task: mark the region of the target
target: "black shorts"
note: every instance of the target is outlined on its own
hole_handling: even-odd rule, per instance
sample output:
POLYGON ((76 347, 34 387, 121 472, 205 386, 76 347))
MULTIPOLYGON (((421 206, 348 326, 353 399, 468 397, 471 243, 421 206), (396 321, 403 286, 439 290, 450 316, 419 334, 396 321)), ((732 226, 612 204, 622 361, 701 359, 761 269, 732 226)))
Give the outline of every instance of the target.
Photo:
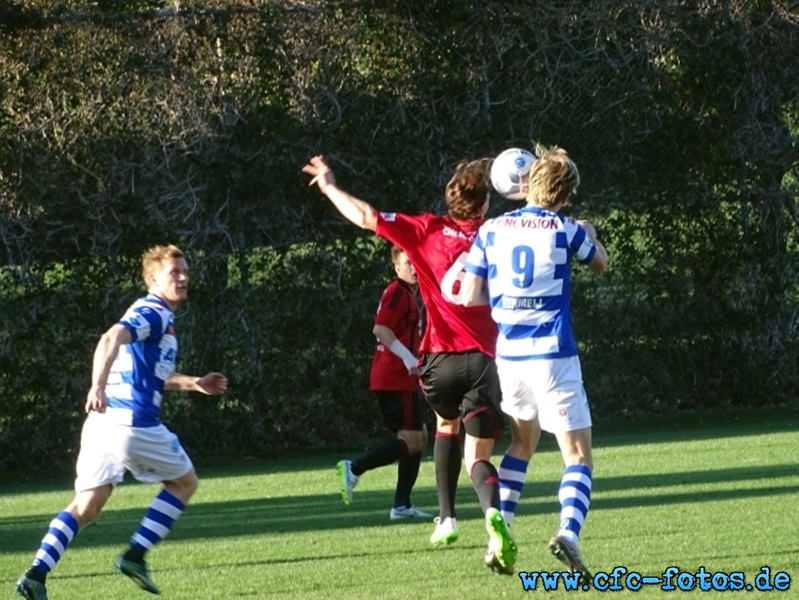
POLYGON ((412 392, 404 391, 375 391, 383 417, 385 426, 395 432, 402 430, 421 431, 427 420, 427 408, 421 394, 417 391, 412 392))
POLYGON ((424 355, 420 368, 420 378, 422 382, 422 390, 428 402, 435 412, 443 418, 451 420, 462 418, 467 433, 478 438, 499 438, 504 427, 504 419, 500 408, 501 398, 501 390, 495 362, 493 358, 479 351, 459 353, 437 353, 424 355))

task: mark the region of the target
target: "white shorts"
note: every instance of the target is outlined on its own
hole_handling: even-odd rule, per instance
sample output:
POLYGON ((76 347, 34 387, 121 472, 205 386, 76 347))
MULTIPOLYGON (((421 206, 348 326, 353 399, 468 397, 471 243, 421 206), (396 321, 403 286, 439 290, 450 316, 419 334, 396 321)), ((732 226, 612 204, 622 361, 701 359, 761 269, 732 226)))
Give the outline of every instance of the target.
POLYGON ((152 428, 137 428, 119 424, 99 413, 90 413, 83 426, 80 451, 77 461, 75 487, 76 492, 122 482, 126 469, 140 482, 151 483, 175 480, 190 472, 193 468, 192 462, 182 447, 177 437, 162 424, 152 428))
POLYGON ((538 418, 540 426, 543 430, 555 434, 586 428, 592 425, 589 406, 583 385, 580 362, 578 356, 558 359, 538 359, 519 361, 511 361, 498 358, 496 360, 502 393, 501 407, 504 413, 517 419, 529 421, 538 418))

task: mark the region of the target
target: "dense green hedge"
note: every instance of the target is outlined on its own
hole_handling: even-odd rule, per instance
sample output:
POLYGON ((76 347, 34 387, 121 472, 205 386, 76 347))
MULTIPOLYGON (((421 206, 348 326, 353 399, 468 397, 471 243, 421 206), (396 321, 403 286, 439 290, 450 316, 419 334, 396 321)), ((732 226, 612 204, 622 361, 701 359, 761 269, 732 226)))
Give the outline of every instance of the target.
MULTIPOLYGON (((165 416, 196 458, 359 443, 381 431, 373 399, 366 390, 372 319, 379 293, 390 275, 386 246, 343 222, 299 171, 310 154, 325 153, 344 187, 381 208, 418 212, 442 210, 442 188, 458 159, 492 155, 511 145, 558 144, 569 150, 581 169, 583 184, 570 213, 593 220, 610 251, 610 271, 600 278, 578 271, 574 283, 574 317, 589 395, 597 416, 662 415, 677 410, 792 404, 797 383, 797 230, 799 99, 799 17, 793 2, 773 0, 664 3, 654 0, 555 3, 448 1, 274 2, 182 3, 179 11, 158 0, 93 3, 58 0, 15 0, 0 9, 0 467, 69 464, 75 451, 95 340, 139 293, 138 257, 150 243, 175 242, 187 251, 192 271, 191 300, 178 316, 181 371, 225 370, 232 384, 224 400, 173 394, 166 403, 165 416)), ((512 206, 496 197, 492 215, 512 206)))

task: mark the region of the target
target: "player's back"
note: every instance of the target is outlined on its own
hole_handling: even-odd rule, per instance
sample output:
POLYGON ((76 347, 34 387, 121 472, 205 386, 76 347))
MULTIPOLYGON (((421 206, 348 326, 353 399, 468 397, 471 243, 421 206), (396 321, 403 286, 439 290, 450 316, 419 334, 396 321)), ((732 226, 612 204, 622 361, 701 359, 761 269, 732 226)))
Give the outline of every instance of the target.
MULTIPOLYGON (((492 219, 481 229, 477 245, 485 255, 482 267, 486 274, 492 317, 499 326, 498 355, 509 359, 539 357, 553 358, 576 355, 577 351, 570 320, 570 261, 582 245, 585 238, 585 232, 574 220, 540 208, 526 207, 492 219)), ((473 253, 469 266, 478 262, 473 253)))
POLYGON ((420 291, 427 313, 427 321, 421 352, 461 352, 476 350, 494 356, 497 332, 487 307, 464 307, 459 297, 460 287, 469 250, 482 220, 457 221, 447 216, 438 216, 430 214, 414 216, 393 213, 380 215, 377 233, 401 247, 407 254, 417 273, 420 291))

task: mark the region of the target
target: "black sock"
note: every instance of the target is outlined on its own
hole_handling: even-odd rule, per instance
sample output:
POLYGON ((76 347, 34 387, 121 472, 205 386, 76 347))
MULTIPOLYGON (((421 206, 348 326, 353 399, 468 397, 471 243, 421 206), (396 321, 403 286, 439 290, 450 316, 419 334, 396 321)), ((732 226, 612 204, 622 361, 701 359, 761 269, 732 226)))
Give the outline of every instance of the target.
POLYGON ((403 456, 398 463, 398 476, 395 494, 394 507, 411 507, 411 492, 417 480, 421 461, 421 454, 411 456, 403 456))
POLYGON ((458 436, 445 435, 437 432, 434 443, 434 459, 439 506, 439 517, 443 521, 446 517, 456 517, 455 504, 455 499, 459 474, 461 466, 461 450, 458 436))
POLYGON ((25 577, 43 584, 47 583, 46 582, 47 573, 35 567, 30 567, 26 573, 25 572, 25 577))
POLYGON ((471 477, 473 486, 478 496, 479 502, 484 513, 491 507, 499 508, 500 504, 499 491, 499 479, 498 474, 494 466, 490 462, 483 460, 479 460, 472 466, 471 477))
POLYGON ((406 451, 406 445, 403 440, 395 439, 384 443, 362 456, 352 462, 351 467, 352 473, 358 476, 367 471, 393 463, 399 460, 406 451))
POLYGON ((146 552, 144 548, 137 546, 130 546, 127 551, 123 555, 124 559, 139 563, 144 562, 144 556, 146 552))

